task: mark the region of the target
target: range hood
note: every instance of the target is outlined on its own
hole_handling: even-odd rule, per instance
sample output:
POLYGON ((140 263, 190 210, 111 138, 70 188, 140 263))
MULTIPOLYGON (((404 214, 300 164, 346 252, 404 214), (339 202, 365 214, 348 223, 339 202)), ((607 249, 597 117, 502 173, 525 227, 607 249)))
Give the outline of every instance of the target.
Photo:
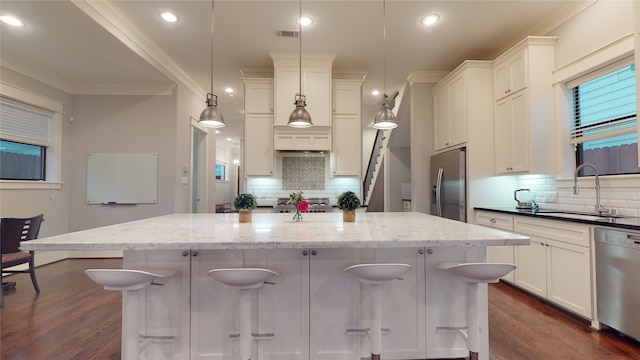
POLYGON ((330 127, 313 127, 305 130, 285 127, 274 127, 274 150, 281 151, 332 151, 332 131, 330 127))

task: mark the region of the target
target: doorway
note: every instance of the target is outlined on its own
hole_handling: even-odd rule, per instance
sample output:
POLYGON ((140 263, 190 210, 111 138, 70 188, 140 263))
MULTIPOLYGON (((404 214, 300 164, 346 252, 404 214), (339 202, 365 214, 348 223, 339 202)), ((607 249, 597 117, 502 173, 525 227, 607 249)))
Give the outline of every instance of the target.
POLYGON ((190 208, 192 213, 206 213, 208 208, 207 203, 207 159, 208 155, 207 148, 207 131, 198 125, 196 120, 192 118, 191 147, 191 187, 190 208))

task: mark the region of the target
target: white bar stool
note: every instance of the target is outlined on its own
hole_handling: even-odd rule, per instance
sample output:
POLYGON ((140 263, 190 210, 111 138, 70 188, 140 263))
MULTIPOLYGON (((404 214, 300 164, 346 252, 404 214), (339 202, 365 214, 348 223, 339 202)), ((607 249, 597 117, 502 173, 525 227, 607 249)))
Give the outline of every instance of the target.
POLYGON ((382 343, 381 335, 382 331, 381 287, 381 284, 393 282, 412 269, 410 265, 406 264, 392 263, 372 263, 368 264, 358 264, 345 268, 344 271, 348 272, 358 277, 361 282, 368 285, 371 301, 370 327, 369 331, 371 359, 376 360, 380 359, 382 343))
POLYGON ((240 360, 251 360, 251 351, 253 336, 251 332, 251 295, 250 290, 259 288, 269 279, 273 276, 278 276, 279 274, 272 270, 260 268, 222 268, 208 271, 208 275, 225 285, 226 287, 240 290, 240 308, 239 312, 240 324, 240 360))
POLYGON ((478 313, 479 294, 478 287, 479 283, 497 283, 499 279, 515 269, 516 265, 507 263, 449 263, 438 264, 438 268, 448 271, 462 279, 467 283, 466 292, 466 332, 463 328, 459 332, 466 341, 469 352, 469 359, 473 360, 477 360, 479 355, 480 339, 479 312, 478 313))
POLYGON ((159 269, 155 270, 107 269, 88 269, 84 272, 92 280, 107 290, 123 291, 124 296, 123 303, 122 330, 123 335, 128 334, 130 335, 122 340, 122 359, 129 360, 138 358, 140 351, 139 317, 138 313, 139 307, 139 296, 140 290, 153 283, 154 279, 171 277, 175 274, 174 270, 159 269))

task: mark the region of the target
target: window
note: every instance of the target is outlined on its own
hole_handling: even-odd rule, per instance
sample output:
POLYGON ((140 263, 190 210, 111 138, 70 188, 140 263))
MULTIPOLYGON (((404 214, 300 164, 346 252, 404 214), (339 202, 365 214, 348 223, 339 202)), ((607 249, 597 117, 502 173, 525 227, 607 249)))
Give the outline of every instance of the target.
POLYGON ((51 112, 37 111, 4 99, 0 104, 0 118, 2 122, 0 128, 0 180, 25 180, 40 181, 45 180, 46 158, 46 149, 50 144, 51 112))
POLYGON ((0 186, 4 189, 60 189, 61 187, 63 103, 47 97, 0 82, 0 186))
POLYGON ((216 166, 216 180, 224 181, 228 181, 227 173, 226 169, 226 165, 221 163, 217 163, 216 166))
MULTIPOLYGON (((627 59, 567 84, 573 97, 573 118, 571 142, 575 147, 576 164, 591 163, 597 168, 600 175, 634 174, 640 172, 638 165, 638 147, 635 64, 631 63, 632 59, 627 59)), ((583 168, 579 176, 593 175, 592 169, 583 168)))
POLYGON ((0 140, 0 178, 4 180, 45 180, 46 147, 42 146, 15 142, 4 140, 0 140))

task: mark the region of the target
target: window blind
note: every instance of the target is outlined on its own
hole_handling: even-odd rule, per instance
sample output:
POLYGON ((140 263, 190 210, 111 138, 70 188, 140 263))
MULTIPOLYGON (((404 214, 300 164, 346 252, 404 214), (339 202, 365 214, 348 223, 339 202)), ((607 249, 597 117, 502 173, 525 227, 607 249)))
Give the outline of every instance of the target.
POLYGON ((580 143, 633 133, 637 131, 636 87, 635 64, 617 63, 618 66, 623 65, 625 67, 614 69, 607 67, 608 73, 597 72, 599 76, 592 79, 582 78, 587 80, 571 88, 574 102, 573 107, 573 123, 570 142, 575 145, 580 143))
POLYGON ((0 136, 2 139, 31 144, 43 146, 49 146, 51 133, 51 123, 52 113, 41 110, 29 109, 3 98, 0 101, 0 136))

